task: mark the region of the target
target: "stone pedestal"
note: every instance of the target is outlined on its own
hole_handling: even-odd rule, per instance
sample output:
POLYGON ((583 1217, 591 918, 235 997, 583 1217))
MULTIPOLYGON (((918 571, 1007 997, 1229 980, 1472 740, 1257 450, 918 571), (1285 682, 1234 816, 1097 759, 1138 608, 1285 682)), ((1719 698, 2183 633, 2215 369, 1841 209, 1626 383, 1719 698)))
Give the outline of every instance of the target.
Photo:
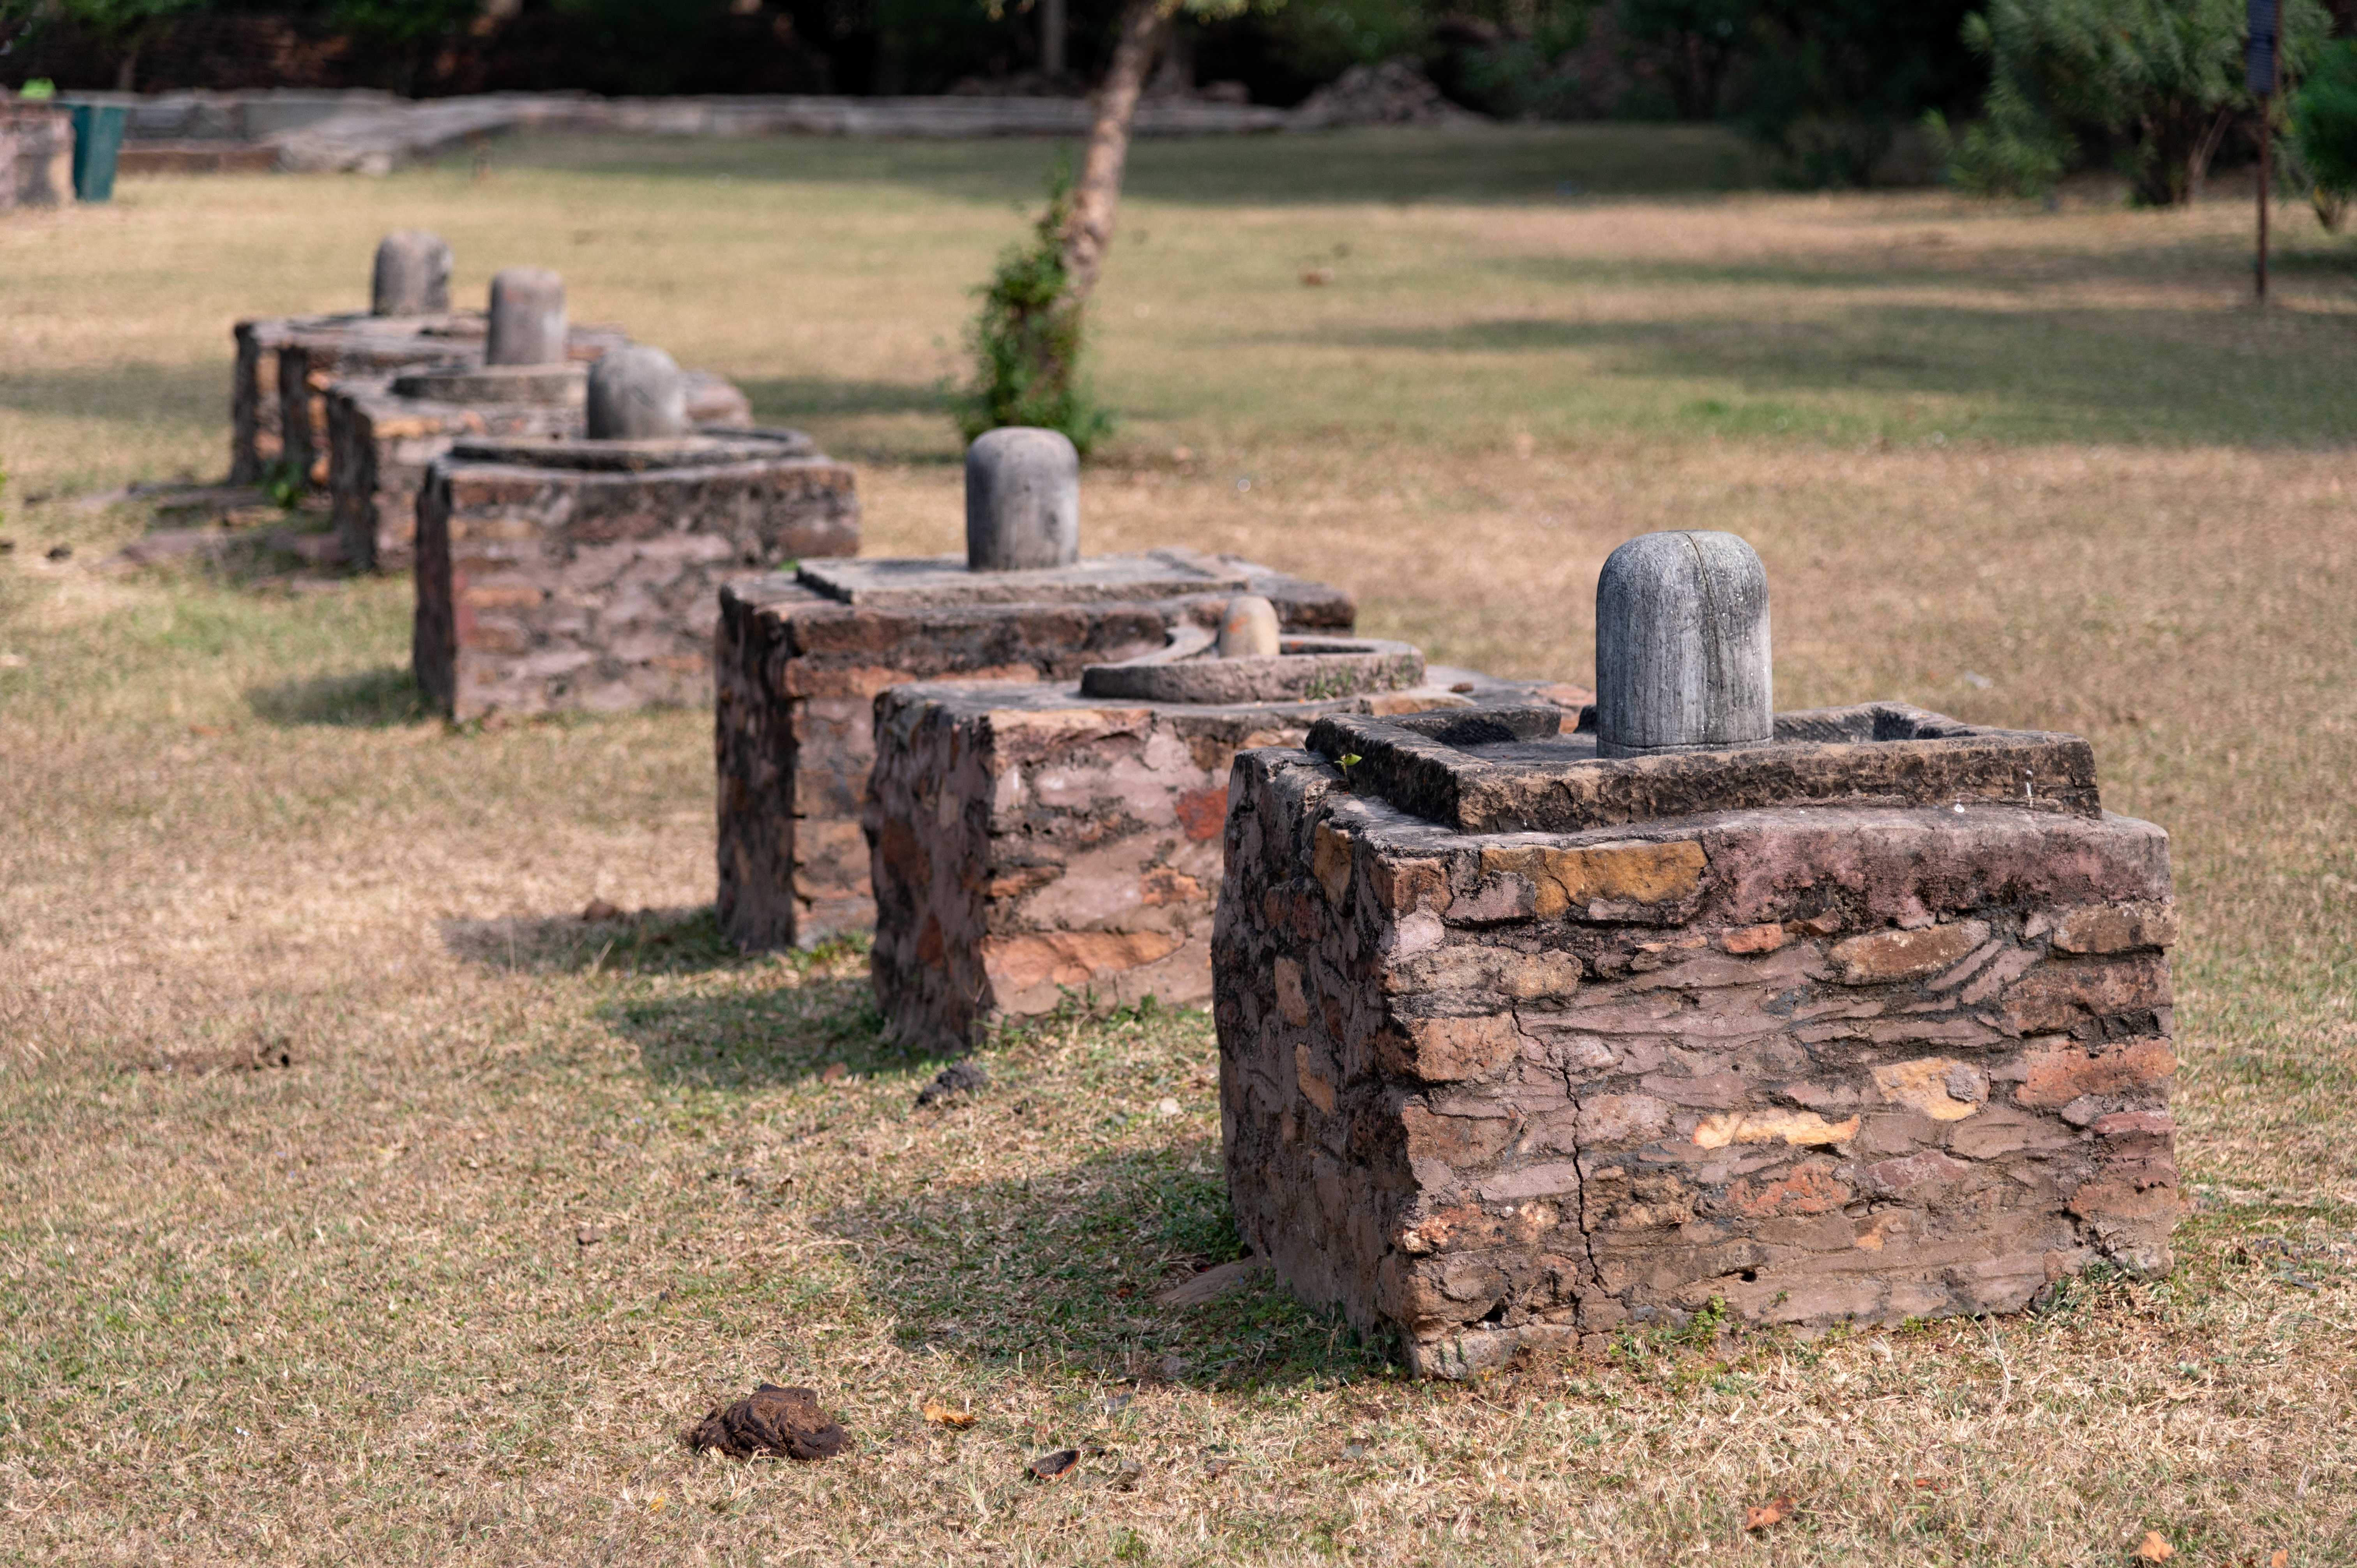
MULTIPOLYGON (((554 401, 517 401, 514 387, 484 401, 406 393, 402 375, 374 375, 335 381, 324 396, 332 512, 346 562, 359 571, 401 571, 413 564, 418 494, 428 465, 461 440, 470 438, 579 438, 586 433, 585 377, 577 372, 561 383, 554 373, 534 378, 550 385, 540 390, 554 401)), ((705 371, 684 372, 690 420, 707 428, 737 429, 749 424, 749 405, 741 392, 724 379, 705 371)), ((431 391, 464 392, 463 380, 452 376, 431 391)))
MULTIPOLYGON (((1232 764, 1242 748, 1299 746, 1312 723, 1332 714, 1407 713, 1480 701, 1531 702, 1539 687, 1425 665, 1405 644, 1372 644, 1372 680, 1331 668, 1293 686, 1350 693, 1307 700, 1230 700, 1275 658, 1129 667, 1157 672, 1167 696, 1204 695, 1211 701, 1143 701, 1092 668, 1078 690, 1071 683, 924 683, 891 688, 876 703, 876 753, 866 817, 877 908, 871 969, 878 1000, 896 1038, 935 1050, 965 1049, 991 1023, 1050 1012, 1070 993, 1094 1004, 1124 1004, 1150 994, 1169 1004, 1202 1004, 1211 993, 1211 940, 1232 764), (1200 693, 1184 690, 1188 675, 1202 677, 1200 693)), ((1557 723, 1576 722, 1585 691, 1558 687, 1557 723)))
POLYGON ((796 575, 733 581, 723 589, 716 666, 719 921, 732 940, 750 950, 810 945, 838 932, 868 929, 875 918, 868 855, 860 823, 873 754, 874 698, 891 685, 950 679, 1074 682, 1088 664, 1128 658, 1161 646, 1174 625, 1215 626, 1230 596, 1249 591, 1269 598, 1289 628, 1348 632, 1356 608, 1348 593, 1230 557, 1171 549, 1082 559, 1070 567, 972 573, 959 557, 809 563, 796 575))
POLYGON ((793 558, 852 553, 858 544, 858 505, 852 469, 812 453, 807 439, 792 432, 749 432, 642 442, 533 440, 462 442, 429 465, 418 506, 414 658, 420 688, 456 718, 569 709, 602 710, 711 701, 716 591, 724 578, 793 558))
POLYGON ((55 207, 74 200, 72 172, 75 141, 70 113, 66 107, 12 99, 0 103, 0 212, 21 207, 55 207))
POLYGON ((1462 1375, 1535 1344, 1678 1321, 1717 1299, 1739 1321, 1811 1327, 2022 1309, 2060 1279, 2097 1261, 2159 1272, 2179 1204, 2169 1112, 2171 887, 2165 832, 2101 810, 2092 752, 2076 737, 1981 730, 1896 704, 1779 715, 1770 745, 1614 761, 1541 711, 1322 721, 1305 749, 1248 752, 1235 764, 1213 955, 1228 1178, 1241 1234, 1309 1302, 1339 1304, 1362 1330, 1398 1336, 1416 1371, 1462 1375))

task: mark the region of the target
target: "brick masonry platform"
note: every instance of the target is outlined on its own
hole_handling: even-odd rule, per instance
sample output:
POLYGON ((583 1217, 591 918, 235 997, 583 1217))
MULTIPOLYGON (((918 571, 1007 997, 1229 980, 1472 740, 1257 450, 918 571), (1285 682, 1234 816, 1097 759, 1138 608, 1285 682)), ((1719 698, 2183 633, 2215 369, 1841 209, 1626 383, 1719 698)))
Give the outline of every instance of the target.
POLYGON ((421 689, 457 718, 567 709, 608 711, 662 703, 698 704, 710 701, 716 591, 725 578, 792 558, 848 553, 857 549, 859 508, 852 469, 813 453, 799 433, 780 432, 639 442, 533 441, 463 443, 430 465, 420 500, 414 662, 421 689))
POLYGON ((861 816, 872 759, 875 697, 891 685, 944 679, 1074 681, 1085 665, 1127 658, 1159 647, 1178 624, 1214 628, 1230 596, 1250 592, 1270 598, 1286 628, 1302 631, 1350 631, 1356 605, 1346 592, 1233 558, 1167 550, 1084 558, 1072 567, 971 573, 958 557, 807 562, 796 575, 739 579, 723 587, 716 661, 719 921, 731 939, 750 950, 810 945, 835 933, 869 929, 876 916, 861 816))
MULTIPOLYGON (((580 438, 586 432, 584 406, 577 400, 560 403, 498 403, 473 404, 401 394, 389 373, 337 381, 323 394, 332 513, 347 564, 362 571, 401 571, 414 563, 418 497, 428 465, 461 440, 471 438, 580 438)), ((750 404, 726 380, 708 371, 684 371, 691 421, 721 431, 748 424, 750 404)))
POLYGON ((1537 1344, 1678 1321, 1717 1298, 1740 1321, 1811 1326, 2021 1309, 2062 1277, 2101 1260, 2162 1272, 2179 1202, 2169 1118, 2171 883, 2163 830, 2101 811, 2091 755, 2076 737, 1985 731, 1894 704, 1778 716, 1776 743, 1738 751, 1598 760, 1592 735, 1555 734, 1546 714, 1485 713, 1322 723, 1305 749, 1247 752, 1233 769, 1214 959, 1227 1174, 1241 1233, 1310 1303, 1338 1303, 1361 1329, 1397 1334, 1419 1373, 1462 1375, 1537 1344))
MULTIPOLYGON (((1422 665, 1422 686, 1320 701, 1192 703, 1087 698, 1070 683, 920 683, 888 690, 876 704, 876 757, 866 817, 877 904, 871 969, 879 1003, 896 1038, 937 1050, 964 1049, 991 1024, 1050 1012, 1069 992, 1097 1004, 1128 1004, 1150 994, 1169 1004, 1202 1004, 1211 993, 1211 945, 1232 766, 1240 749, 1299 746, 1314 721, 1336 714, 1405 713, 1478 701, 1532 703, 1542 687, 1422 665)), ((1569 723, 1589 695, 1579 688, 1552 687, 1569 723)), ((1207 660, 1193 668, 1215 675, 1228 660, 1207 660)))

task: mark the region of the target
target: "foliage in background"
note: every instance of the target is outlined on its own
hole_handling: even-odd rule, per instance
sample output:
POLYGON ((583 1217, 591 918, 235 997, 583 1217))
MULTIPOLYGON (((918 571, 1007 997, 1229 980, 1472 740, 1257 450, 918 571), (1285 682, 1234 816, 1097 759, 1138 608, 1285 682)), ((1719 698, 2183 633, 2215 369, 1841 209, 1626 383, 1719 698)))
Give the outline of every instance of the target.
POLYGON ((1866 186, 1890 150, 1899 125, 1916 120, 1924 111, 1969 92, 1977 76, 1954 45, 1969 0, 1922 0, 1895 6, 1879 0, 1766 0, 1755 5, 1751 52, 1739 83, 1738 120, 1771 157, 1783 182, 1806 188, 1866 186))
POLYGON ((1048 202, 1029 241, 1005 252, 989 284, 977 292, 983 305, 967 335, 974 363, 974 382, 952 399, 952 413, 968 441, 991 429, 1013 425, 1057 429, 1083 454, 1113 429, 1113 416, 1093 402, 1082 370, 1086 302, 1071 295, 1062 240, 1071 209, 1072 182, 1069 168, 1060 168, 1051 177, 1048 202))
MULTIPOLYGON (((1965 21, 1966 46, 1990 64, 1991 82, 1979 120, 1953 134, 1941 119, 1931 123, 1958 188, 1980 195, 2038 195, 2051 189, 2066 171, 2108 148, 2140 205, 2170 207, 2198 196, 2212 160, 2228 134, 2254 108, 2244 81, 2244 0, 1993 0, 1987 11, 1965 21)), ((2325 33, 2327 16, 2315 0, 2284 0, 2284 78, 2289 85, 2325 33)))
POLYGON ((1677 118, 1695 120, 1715 119, 1721 110, 1727 81, 1755 35, 1760 6, 1756 0, 1620 0, 1616 16, 1624 45, 1635 61, 1650 66, 1660 81, 1677 118))
POLYGON ((2340 40, 2324 47, 2293 100, 2291 113, 2294 144, 2307 190, 2326 229, 2338 231, 2351 199, 2357 198, 2357 41, 2340 40))
POLYGON ((333 0, 327 14, 328 22, 347 33, 380 73, 383 85, 404 93, 414 92, 426 49, 460 35, 482 15, 479 0, 333 0))
POLYGON ((130 91, 135 85, 138 55, 176 16, 204 8, 205 0, 0 0, 0 25, 7 25, 12 35, 61 25, 97 42, 116 62, 115 90, 130 91))

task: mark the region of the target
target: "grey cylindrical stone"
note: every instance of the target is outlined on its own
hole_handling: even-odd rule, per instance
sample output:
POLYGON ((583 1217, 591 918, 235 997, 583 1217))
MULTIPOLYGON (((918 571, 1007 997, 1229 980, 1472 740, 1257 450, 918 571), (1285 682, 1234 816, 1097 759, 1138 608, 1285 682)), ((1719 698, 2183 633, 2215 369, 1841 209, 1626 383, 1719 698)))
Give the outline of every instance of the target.
POLYGON ((500 271, 491 281, 486 361, 493 365, 534 365, 558 363, 566 358, 567 318, 565 285, 560 274, 541 267, 511 267, 500 271))
POLYGON ((450 312, 450 241, 423 229, 398 229, 377 242, 377 265, 368 280, 368 315, 372 316, 447 316, 450 312))
POLYGON ((965 478, 967 553, 969 570, 987 571, 1048 568, 1072 564, 1079 556, 1079 458, 1071 441, 1056 431, 1028 427, 1006 427, 987 432, 974 441, 966 455, 965 478))
POLYGON ((612 349, 592 365, 587 374, 587 415, 588 438, 602 440, 634 440, 677 436, 688 429, 684 382, 678 366, 669 354, 654 346, 632 344, 612 349))
POLYGON ((1622 543, 1604 564, 1597 596, 1597 702, 1599 753, 1618 757, 1752 746, 1773 737, 1769 595, 1764 566, 1749 543, 1730 532, 1682 531, 1645 534, 1622 543))
POLYGON ((381 241, 373 261, 371 313, 381 317, 447 314, 453 254, 450 245, 441 236, 420 229, 391 232, 381 241))
POLYGON ((1253 595, 1232 596, 1225 606, 1218 635, 1216 653, 1220 659, 1276 656, 1280 651, 1280 628, 1275 608, 1267 598, 1253 595))

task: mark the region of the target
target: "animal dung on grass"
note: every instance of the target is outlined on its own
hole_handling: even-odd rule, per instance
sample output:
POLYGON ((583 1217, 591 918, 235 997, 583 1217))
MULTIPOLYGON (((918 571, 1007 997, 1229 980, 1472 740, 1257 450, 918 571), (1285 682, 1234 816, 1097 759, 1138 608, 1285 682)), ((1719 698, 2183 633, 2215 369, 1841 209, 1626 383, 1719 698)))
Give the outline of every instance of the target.
POLYGON ((960 1059, 942 1069, 936 1076, 916 1097, 915 1103, 918 1108, 925 1108, 944 1101, 960 1093, 972 1092, 987 1086, 989 1079, 986 1069, 980 1063, 968 1059, 960 1059))
POLYGON ((698 1451, 714 1449, 734 1458, 786 1457, 802 1461, 818 1461, 839 1454, 849 1441, 844 1429, 820 1408, 814 1391, 805 1387, 783 1387, 764 1382, 748 1398, 714 1411, 683 1435, 687 1445, 698 1451))
POLYGON ((1633 721, 1613 704, 1651 702, 1645 670, 1604 653, 1597 725, 1566 734, 1551 708, 1322 717, 1299 749, 1252 749, 1236 757, 1213 964, 1227 1176, 1243 1240, 1310 1305, 1338 1305, 1362 1332, 1399 1335, 1415 1372, 1469 1377, 1527 1345, 1605 1344, 1621 1327, 1674 1326, 1716 1301, 1738 1322, 1812 1327, 2019 1310, 2091 1264, 2165 1273, 2179 1201, 2170 1112, 2172 906, 2167 834, 2102 809, 2093 751, 2079 736, 1980 728, 1896 703, 1774 714, 1766 741, 1708 719, 1765 693, 1764 598, 1706 574, 1705 627, 1678 595, 1632 596, 1633 612, 1598 619, 1684 667, 1668 726, 1633 721))
POLYGON ((1075 1469, 1082 1456, 1078 1449, 1068 1448, 1038 1456, 1027 1467, 1027 1473, 1035 1479, 1045 1481, 1060 1480, 1075 1469))

